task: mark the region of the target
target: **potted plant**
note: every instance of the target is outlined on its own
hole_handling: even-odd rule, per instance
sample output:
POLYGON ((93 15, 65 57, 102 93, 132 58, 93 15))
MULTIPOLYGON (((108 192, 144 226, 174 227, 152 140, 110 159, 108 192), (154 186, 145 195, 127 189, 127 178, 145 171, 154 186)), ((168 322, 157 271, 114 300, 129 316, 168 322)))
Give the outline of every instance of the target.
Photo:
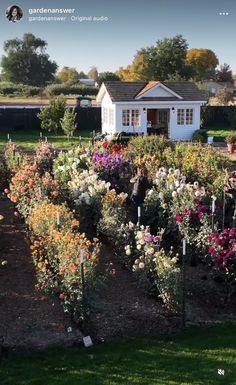
POLYGON ((236 139, 236 135, 230 135, 232 134, 228 135, 227 135, 225 140, 227 144, 228 150, 228 152, 232 154, 233 153, 235 149, 236 139))

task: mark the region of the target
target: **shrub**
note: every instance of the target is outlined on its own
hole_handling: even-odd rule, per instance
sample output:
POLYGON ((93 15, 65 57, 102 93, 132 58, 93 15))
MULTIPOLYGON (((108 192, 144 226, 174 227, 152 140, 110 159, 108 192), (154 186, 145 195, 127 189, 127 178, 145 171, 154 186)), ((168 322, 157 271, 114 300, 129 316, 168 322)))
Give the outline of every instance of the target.
POLYGON ((63 205, 56 205, 52 203, 45 199, 44 201, 38 203, 37 206, 28 218, 27 223, 31 231, 37 236, 44 234, 51 235, 52 231, 57 229, 57 217, 59 214, 59 219, 60 225, 59 223, 60 231, 66 232, 71 231, 79 226, 79 222, 75 220, 73 214, 68 208, 63 205))
POLYGON ((19 171, 15 174, 11 180, 10 187, 10 191, 7 191, 9 197, 13 203, 15 203, 17 208, 22 216, 26 218, 35 207, 37 203, 41 201, 43 197, 47 197, 56 202, 59 198, 59 185, 57 181, 55 181, 49 173, 45 173, 41 178, 36 163, 32 164, 32 159, 28 162, 24 160, 19 171))
POLYGON ((130 178, 132 174, 131 166, 131 162, 129 160, 125 160, 123 156, 119 154, 115 153, 110 154, 104 153, 95 153, 92 158, 93 165, 93 169, 98 173, 99 177, 110 183, 112 188, 116 189, 118 192, 125 191, 130 178))
POLYGON ((2 94, 4 96, 12 95, 13 94, 17 95, 21 94, 24 86, 21 84, 17 84, 9 82, 0 82, 0 94, 2 94))
POLYGON ((61 95, 61 94, 66 95, 80 95, 84 96, 89 95, 97 95, 98 91, 98 88, 94 87, 88 87, 79 85, 73 86, 69 86, 65 84, 54 84, 46 87, 45 91, 48 96, 51 97, 61 95))
POLYGON ((43 141, 44 142, 40 142, 38 146, 37 145, 35 160, 37 164, 39 172, 42 174, 47 171, 51 173, 53 166, 53 161, 58 151, 52 145, 48 143, 43 141))
POLYGON ((9 170, 10 174, 15 174, 19 169, 19 167, 22 163, 24 158, 23 153, 21 149, 17 144, 13 143, 8 143, 5 148, 4 154, 8 170, 9 170))
POLYGON ((169 139, 168 139, 164 136, 158 136, 152 135, 150 136, 138 136, 133 138, 129 141, 128 148, 128 152, 134 157, 142 156, 147 155, 154 155, 159 154, 161 160, 162 153, 164 149, 169 147, 173 147, 173 145, 169 139))
POLYGON ((108 190, 111 183, 100 180, 97 173, 92 170, 85 170, 80 173, 75 172, 72 175, 71 181, 68 184, 71 196, 74 201, 75 207, 77 211, 78 215, 80 219, 81 228, 86 229, 94 229, 98 222, 100 218, 101 214, 101 201, 102 197, 108 190))
POLYGON ((81 146, 76 147, 71 149, 67 152, 62 152, 58 155, 54 161, 53 171, 55 178, 59 181, 63 188, 68 188, 67 184, 71 179, 75 172, 79 172, 84 170, 88 170, 91 164, 91 159, 87 151, 87 149, 81 146))
POLYGON ((202 130, 197 130, 193 133, 192 137, 192 141, 194 142, 198 142, 205 143, 207 142, 207 138, 208 138, 207 132, 201 129, 202 130))
POLYGON ((79 321, 85 315, 84 310, 88 311, 88 307, 91 306, 90 299, 97 281, 96 268, 98 262, 99 250, 99 245, 96 240, 90 241, 85 237, 85 234, 75 233, 72 230, 77 228, 78 224, 69 210, 63 206, 55 206, 45 201, 35 209, 28 221, 31 231, 31 248, 34 262, 36 267, 38 283, 38 287, 45 292, 50 293, 57 294, 62 302, 65 311, 70 312, 75 321, 79 321), (81 302, 83 301, 82 292, 81 264, 80 253, 82 249, 85 257, 84 265, 85 283, 84 291, 86 296, 86 304, 81 302), (60 212, 60 230, 56 229, 55 220, 57 212, 60 212))
POLYGON ((41 127, 49 132, 58 132, 61 128, 61 120, 63 119, 65 112, 66 105, 66 101, 62 94, 60 96, 52 98, 50 100, 49 106, 41 108, 40 113, 37 114, 37 116, 41 121, 41 127))
POLYGON ((227 286, 228 292, 228 300, 235 289, 236 273, 236 233, 235 229, 228 228, 223 230, 222 232, 213 232, 210 236, 210 246, 208 250, 209 254, 211 257, 214 266, 216 270, 223 278, 227 286))
POLYGON ((127 215, 125 206, 125 202, 127 197, 127 194, 122 193, 118 195, 114 190, 110 190, 112 191, 107 192, 105 196, 102 199, 101 218, 99 221, 97 228, 98 233, 103 234, 114 247, 117 241, 117 235, 118 231, 122 224, 126 223, 127 215))
POLYGON ((64 116, 61 120, 61 124, 63 132, 67 135, 68 139, 69 139, 70 135, 72 137, 77 127, 77 123, 76 125, 75 121, 77 114, 76 112, 75 114, 75 109, 72 109, 66 108, 64 116))
POLYGON ((161 298, 167 310, 174 313, 179 311, 180 297, 180 269, 177 265, 178 259, 178 255, 174 256, 172 250, 166 253, 163 248, 160 248, 160 244, 162 236, 162 231, 157 235, 155 236, 151 234, 148 228, 135 229, 135 244, 131 245, 129 244, 125 246, 126 254, 131 255, 134 257, 133 270, 142 286, 151 293, 161 298))

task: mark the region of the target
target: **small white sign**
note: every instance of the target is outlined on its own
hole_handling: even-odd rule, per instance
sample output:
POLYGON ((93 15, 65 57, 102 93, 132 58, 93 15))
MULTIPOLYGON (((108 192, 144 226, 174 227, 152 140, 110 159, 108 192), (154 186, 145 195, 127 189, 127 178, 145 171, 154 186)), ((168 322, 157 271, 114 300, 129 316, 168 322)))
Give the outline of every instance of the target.
POLYGON ((93 346, 93 344, 92 340, 90 336, 85 336, 87 337, 83 337, 83 342, 85 347, 89 347, 93 346))
POLYGON ((84 250, 81 250, 80 253, 80 258, 81 264, 84 263, 84 250))

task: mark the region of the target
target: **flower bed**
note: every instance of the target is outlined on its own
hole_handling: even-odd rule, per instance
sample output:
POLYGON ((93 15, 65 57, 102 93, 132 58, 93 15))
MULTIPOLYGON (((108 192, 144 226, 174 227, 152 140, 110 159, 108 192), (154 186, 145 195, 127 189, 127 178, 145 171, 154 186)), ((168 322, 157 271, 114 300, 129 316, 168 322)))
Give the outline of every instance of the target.
MULTIPOLYGON (((235 264, 234 241, 229 240, 225 251, 219 240, 226 238, 226 233, 220 233, 223 222, 223 203, 225 176, 223 169, 228 162, 212 148, 199 145, 172 144, 164 138, 134 138, 126 149, 123 145, 109 145, 105 142, 96 144, 94 149, 79 147, 71 150, 66 153, 56 154, 46 144, 42 144, 35 159, 22 157, 16 170, 14 163, 11 169, 13 175, 10 185, 10 191, 6 191, 9 197, 15 204, 31 230, 32 249, 40 287, 47 291, 56 293, 64 303, 66 309, 71 311, 77 320, 81 311, 82 298, 80 252, 83 248, 86 258, 85 266, 89 293, 97 278, 96 268, 99 263, 97 241, 90 241, 83 231, 96 232, 110 243, 114 251, 114 258, 132 271, 140 285, 148 292, 160 299, 169 311, 175 312, 179 310, 180 274, 180 265, 179 256, 184 238, 192 255, 197 261, 206 263, 211 255, 212 270, 217 269, 225 278, 226 286, 229 282, 232 293, 235 276, 235 264), (132 223, 134 210, 127 194, 130 190, 130 181, 132 170, 137 166, 147 166, 153 187, 147 192, 141 212, 141 228, 132 223)), ((12 155, 11 146, 8 162, 12 155)))

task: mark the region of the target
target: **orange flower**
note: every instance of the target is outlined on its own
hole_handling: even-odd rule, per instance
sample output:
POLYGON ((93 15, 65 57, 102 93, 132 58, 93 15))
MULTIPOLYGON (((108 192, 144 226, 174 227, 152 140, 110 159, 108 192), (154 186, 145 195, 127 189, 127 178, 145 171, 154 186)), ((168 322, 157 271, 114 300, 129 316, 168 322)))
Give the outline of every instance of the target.
POLYGON ((75 267, 74 263, 70 263, 69 266, 70 271, 73 273, 77 272, 76 271, 76 265, 75 267))

